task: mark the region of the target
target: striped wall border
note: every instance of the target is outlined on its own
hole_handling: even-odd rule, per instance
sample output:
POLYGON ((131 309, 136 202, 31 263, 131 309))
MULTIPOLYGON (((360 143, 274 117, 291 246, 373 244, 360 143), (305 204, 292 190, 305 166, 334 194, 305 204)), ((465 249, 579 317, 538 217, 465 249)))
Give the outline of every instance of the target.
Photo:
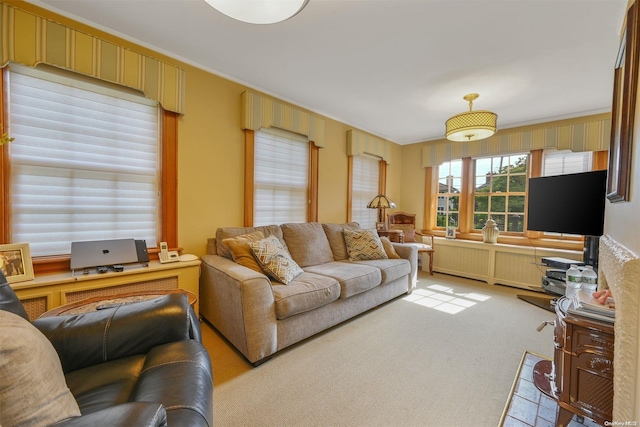
POLYGON ((425 145, 422 149, 422 167, 437 166, 447 161, 469 157, 475 158, 479 157, 523 153, 538 149, 549 149, 554 148, 560 150, 569 149, 575 152, 609 150, 611 123, 610 114, 586 117, 581 121, 556 125, 552 125, 510 132, 506 130, 484 140, 468 142, 454 142, 443 140, 425 145))
POLYGON ((186 74, 184 70, 156 59, 133 51, 34 14, 3 3, 0 9, 0 59, 2 66, 6 66, 10 61, 33 67, 40 63, 51 65, 142 91, 147 98, 158 101, 165 110, 183 114, 185 109, 185 90, 186 74))
POLYGON ((376 156, 386 161, 387 164, 391 164, 391 150, 389 146, 390 142, 381 138, 356 130, 349 130, 347 133, 347 155, 357 155, 368 154, 376 156))
POLYGON ((325 147, 325 123, 324 119, 315 114, 294 106, 285 103, 270 97, 250 91, 246 91, 242 93, 242 125, 243 129, 259 130, 261 128, 267 128, 274 127, 286 130, 306 136, 318 147, 325 147))

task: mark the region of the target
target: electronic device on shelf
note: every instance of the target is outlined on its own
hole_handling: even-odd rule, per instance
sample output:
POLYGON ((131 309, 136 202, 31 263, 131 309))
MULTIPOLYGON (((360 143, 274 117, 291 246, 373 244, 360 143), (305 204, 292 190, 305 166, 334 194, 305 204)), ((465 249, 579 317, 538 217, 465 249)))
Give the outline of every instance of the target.
POLYGON ((135 240, 135 243, 138 260, 139 263, 143 264, 143 266, 147 267, 149 262, 149 258, 147 246, 145 240, 135 240))
POLYGON ((166 242, 161 242, 160 244, 159 261, 164 264, 164 263, 175 262, 179 261, 180 259, 179 253, 176 251, 169 251, 168 246, 166 242))
POLYGON ((111 240, 85 241, 71 242, 71 255, 70 266, 73 273, 76 270, 107 266, 119 264, 124 264, 136 262, 138 258, 134 239, 115 239, 111 240))
MULTIPOLYGON (((527 230, 582 235, 586 237, 583 251, 584 264, 591 265, 597 270, 598 248, 599 237, 603 234, 607 179, 607 170, 587 172, 552 176, 529 178, 528 196, 527 230)), ((552 267, 564 268, 556 265, 552 267)))

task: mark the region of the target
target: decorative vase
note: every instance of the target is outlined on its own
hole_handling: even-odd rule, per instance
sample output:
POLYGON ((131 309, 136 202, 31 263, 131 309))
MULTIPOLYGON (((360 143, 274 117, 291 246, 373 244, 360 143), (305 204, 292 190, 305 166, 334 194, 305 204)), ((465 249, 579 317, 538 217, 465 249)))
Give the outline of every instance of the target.
POLYGON ((486 221, 484 228, 482 228, 483 242, 488 243, 497 243, 498 236, 499 234, 499 230, 495 221, 490 218, 486 221))

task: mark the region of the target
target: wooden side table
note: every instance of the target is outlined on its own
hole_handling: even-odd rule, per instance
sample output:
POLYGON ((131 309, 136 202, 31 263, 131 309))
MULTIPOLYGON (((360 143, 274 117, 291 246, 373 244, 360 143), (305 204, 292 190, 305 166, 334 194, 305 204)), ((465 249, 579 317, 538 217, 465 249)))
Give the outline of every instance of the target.
POLYGON ((378 235, 381 237, 388 237, 391 242, 400 243, 404 243, 404 239, 403 232, 402 230, 378 230, 378 235))
POLYGON ((189 303, 193 308, 197 300, 196 295, 188 291, 181 289, 173 289, 171 290, 162 290, 133 292, 107 296, 103 296, 88 298, 77 302, 64 305, 45 312, 39 317, 51 317, 63 315, 69 315, 80 314, 121 305, 141 302, 156 298, 173 293, 183 293, 188 295, 189 303))

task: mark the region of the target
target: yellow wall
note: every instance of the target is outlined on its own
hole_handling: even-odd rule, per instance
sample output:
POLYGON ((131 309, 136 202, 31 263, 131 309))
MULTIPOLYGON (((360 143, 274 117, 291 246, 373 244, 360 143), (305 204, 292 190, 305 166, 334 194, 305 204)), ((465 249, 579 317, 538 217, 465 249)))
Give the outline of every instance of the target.
MULTIPOLYGON (((230 81, 193 67, 183 65, 187 72, 186 97, 186 114, 179 119, 178 190, 179 243, 184 249, 185 253, 204 254, 207 237, 214 237, 216 229, 223 226, 243 226, 244 133, 241 128, 241 94, 247 87, 230 81)), ((319 222, 345 222, 347 218, 347 167, 346 140, 347 132, 352 127, 325 117, 325 147, 320 149, 319 160, 319 222)), ((397 160, 388 167, 387 193, 392 200, 398 201, 401 197, 401 146, 392 143, 391 159, 397 160)))

